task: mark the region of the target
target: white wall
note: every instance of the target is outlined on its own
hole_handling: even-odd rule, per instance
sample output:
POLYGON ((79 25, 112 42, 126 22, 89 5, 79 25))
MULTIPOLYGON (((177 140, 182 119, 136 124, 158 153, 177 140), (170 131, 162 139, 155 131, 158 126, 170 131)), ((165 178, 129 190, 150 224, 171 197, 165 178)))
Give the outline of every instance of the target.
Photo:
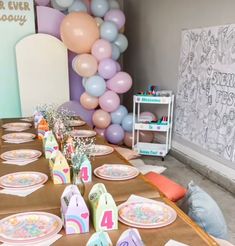
MULTIPOLYGON (((235 23, 235 0, 146 0, 142 1, 132 0, 124 0, 124 9, 127 17, 126 28, 125 32, 129 40, 129 47, 124 56, 124 69, 131 74, 134 80, 132 91, 124 96, 125 103, 131 108, 131 102, 129 96, 141 89, 146 89, 148 84, 155 84, 159 85, 161 89, 167 89, 176 92, 178 81, 177 77, 178 73, 178 65, 181 41, 181 30, 186 29, 235 23)), ((228 167, 235 166, 235 165, 206 152, 195 146, 175 137, 172 145, 184 152, 188 152, 185 147, 190 148, 190 154, 194 153, 194 158, 204 161, 200 156, 207 156, 218 161, 215 163, 222 163, 228 167)), ((215 168, 215 166, 220 167, 211 160, 211 166, 215 168)), ((152 108, 153 112, 156 109, 152 108)))

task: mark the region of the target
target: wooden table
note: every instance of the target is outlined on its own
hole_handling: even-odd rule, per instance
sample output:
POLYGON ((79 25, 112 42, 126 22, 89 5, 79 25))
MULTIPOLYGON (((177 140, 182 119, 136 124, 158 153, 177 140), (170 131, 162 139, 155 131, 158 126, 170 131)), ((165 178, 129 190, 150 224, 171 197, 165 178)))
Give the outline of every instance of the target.
MULTIPOLYGON (((84 198, 87 200, 88 193, 93 185, 98 182, 104 183, 109 193, 111 193, 116 203, 119 204, 126 201, 131 194, 139 195, 151 199, 163 201, 175 209, 178 216, 175 222, 168 226, 156 229, 139 229, 142 238, 146 246, 155 245, 164 245, 168 240, 173 239, 189 245, 201 246, 206 245, 217 245, 209 236, 173 203, 159 193, 159 191, 144 179, 144 176, 140 175, 137 178, 125 181, 108 181, 99 179, 93 175, 93 179, 92 183, 86 185, 84 198)), ((0 194, 0 219, 9 215, 21 212, 32 211, 42 211, 60 215, 60 197, 66 185, 54 185, 50 179, 43 187, 25 198, 4 194, 0 194)), ((49 176, 49 171, 48 160, 41 156, 37 162, 23 166, 4 164, 0 160, 0 176, 10 173, 20 171, 37 171, 45 173, 49 176)), ((64 236, 53 245, 79 245, 84 246, 94 231, 94 229, 91 222, 90 233, 64 236)), ((106 163, 120 163, 128 165, 131 164, 115 151, 111 154, 106 156, 96 157, 91 159, 93 169, 106 163)), ((27 148, 42 150, 42 143, 38 140, 32 142, 21 144, 11 144, 3 142, 0 138, 0 153, 10 150, 16 149, 27 148)), ((129 227, 119 222, 119 229, 117 230, 108 232, 114 245, 123 231, 129 227)), ((102 137, 97 136, 96 141, 97 144, 107 144, 102 137)), ((19 121, 16 119, 1 120, 0 124, 19 121)), ((0 137, 4 134, 9 133, 0 127, 0 137)), ((35 130, 32 128, 26 132, 31 132, 35 133, 35 130)), ((88 125, 78 129, 89 129, 88 125)))

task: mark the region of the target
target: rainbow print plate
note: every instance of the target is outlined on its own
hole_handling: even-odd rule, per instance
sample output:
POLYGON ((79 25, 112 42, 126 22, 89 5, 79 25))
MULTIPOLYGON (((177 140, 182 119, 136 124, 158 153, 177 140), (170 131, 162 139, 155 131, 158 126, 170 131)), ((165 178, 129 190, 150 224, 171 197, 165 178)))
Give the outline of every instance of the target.
POLYGON ((137 227, 142 228, 153 228, 162 227, 170 224, 175 221, 177 215, 174 209, 173 209, 169 206, 161 202, 127 202, 125 203, 120 205, 118 209, 119 217, 121 222, 128 225, 137 227))
POLYGON ((14 150, 5 152, 0 155, 1 159, 6 160, 29 160, 34 159, 40 157, 42 153, 40 151, 31 149, 17 149, 19 150, 14 150))
POLYGON ((61 219, 57 216, 49 213, 41 212, 28 212, 24 213, 21 213, 10 216, 0 220, 0 241, 6 243, 16 245, 33 245, 36 243, 42 242, 52 237, 60 231, 62 227, 62 223, 61 219))
POLYGON ((88 137, 92 137, 96 136, 96 132, 91 130, 72 130, 71 132, 71 136, 74 137, 81 138, 88 137))
POLYGON ((111 154, 114 150, 115 149, 110 146, 104 145, 95 145, 93 152, 93 153, 90 154, 93 156, 101 156, 111 154))
POLYGON ((18 188, 22 189, 33 188, 46 182, 48 178, 48 177, 46 174, 38 172, 33 172, 30 171, 26 172, 21 172, 11 173, 0 177, 0 187, 10 189, 14 189, 18 188))
POLYGON ((14 127, 19 128, 29 128, 33 125, 31 123, 25 122, 13 122, 11 123, 7 123, 2 125, 3 128, 16 128, 14 127))
POLYGON ((69 122, 69 126, 74 127, 82 126, 86 124, 86 122, 81 120, 70 120, 69 122))
POLYGON ((106 164, 104 165, 99 167, 94 170, 94 173, 97 177, 108 180, 126 180, 131 179, 139 175, 139 170, 136 168, 131 166, 119 164, 106 164))
POLYGON ((35 138, 36 135, 31 133, 8 133, 10 134, 6 134, 2 136, 2 140, 3 139, 7 141, 22 140, 26 140, 24 141, 30 140, 34 138, 35 138))

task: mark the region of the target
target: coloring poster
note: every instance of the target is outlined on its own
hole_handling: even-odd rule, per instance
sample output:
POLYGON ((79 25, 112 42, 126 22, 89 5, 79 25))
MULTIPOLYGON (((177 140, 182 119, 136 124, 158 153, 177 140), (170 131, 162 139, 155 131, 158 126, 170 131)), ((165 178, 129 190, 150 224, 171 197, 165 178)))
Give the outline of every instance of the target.
POLYGON ((232 162, 235 160, 235 24, 229 25, 190 30, 186 30, 182 32, 182 41, 179 66, 179 79, 178 90, 176 99, 175 122, 175 134, 199 146, 204 149, 232 162))

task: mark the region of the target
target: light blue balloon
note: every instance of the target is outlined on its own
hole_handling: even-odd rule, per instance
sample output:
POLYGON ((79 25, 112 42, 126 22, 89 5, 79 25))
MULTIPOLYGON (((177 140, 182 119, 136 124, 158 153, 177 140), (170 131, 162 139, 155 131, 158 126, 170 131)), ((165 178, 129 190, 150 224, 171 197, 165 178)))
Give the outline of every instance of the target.
POLYGON ((82 2, 79 0, 75 0, 72 5, 68 8, 68 12, 70 13, 73 12, 87 12, 88 10, 87 11, 87 6, 82 2))
POLYGON ((109 0, 109 5, 110 9, 120 9, 120 7, 119 3, 115 0, 109 0))
POLYGON ((125 106, 121 105, 120 105, 117 110, 111 113, 111 119, 113 124, 121 124, 122 121, 125 116, 128 115, 128 112, 125 106))
POLYGON ((58 5, 56 0, 51 0, 51 4, 53 8, 58 10, 61 11, 66 11, 67 9, 67 7, 62 7, 58 5))
POLYGON ((120 56, 120 51, 118 47, 116 46, 118 45, 112 44, 112 59, 114 60, 118 60, 120 56))
POLYGON ((117 39, 118 35, 118 29, 115 23, 110 21, 104 21, 100 26, 100 34, 101 38, 102 38, 111 42, 115 41, 117 39))
POLYGON ((104 93, 106 89, 106 85, 105 80, 101 77, 97 75, 90 77, 86 80, 85 85, 85 89, 88 94, 92 96, 99 97, 104 93))
POLYGON ((127 48, 128 46, 128 41, 125 35, 121 34, 118 34, 118 35, 115 41, 114 42, 115 46, 116 44, 122 54, 127 48))
POLYGON ((132 132, 133 126, 133 115, 134 114, 130 113, 124 117, 122 121, 122 127, 125 131, 130 132, 132 132))
POLYGON ((91 11, 94 16, 99 17, 103 17, 109 9, 109 4, 107 0, 92 0, 91 3, 91 11))
POLYGON ((61 8, 67 8, 71 6, 73 4, 74 0, 55 0, 55 2, 57 5, 58 6, 61 8))

